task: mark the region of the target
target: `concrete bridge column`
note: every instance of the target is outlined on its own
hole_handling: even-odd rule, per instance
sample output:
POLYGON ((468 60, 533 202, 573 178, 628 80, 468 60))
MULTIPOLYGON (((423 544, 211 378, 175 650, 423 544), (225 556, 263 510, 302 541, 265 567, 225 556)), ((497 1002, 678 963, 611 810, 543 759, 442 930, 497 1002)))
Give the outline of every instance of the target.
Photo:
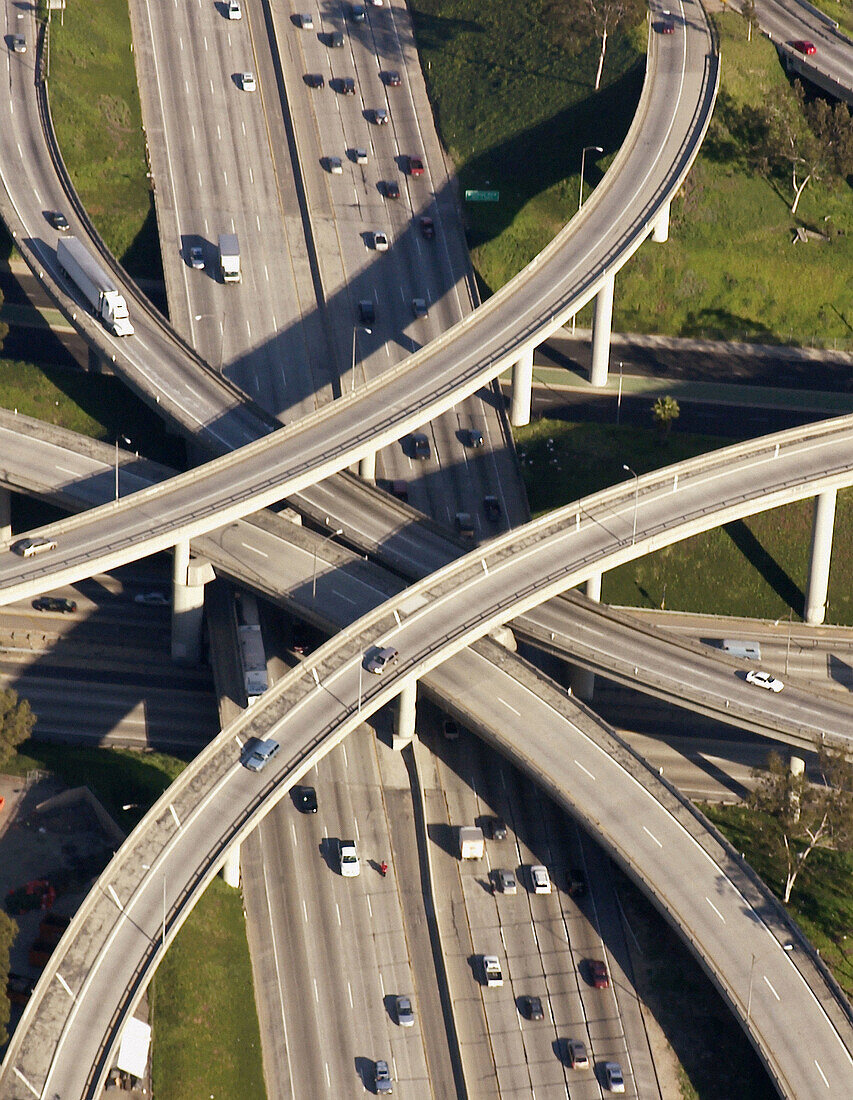
POLYGON ((668 201, 658 214, 653 227, 652 236, 652 240, 657 243, 665 243, 668 239, 670 211, 670 204, 668 201))
POLYGON ((614 290, 614 276, 610 275, 605 281, 595 300, 592 341, 592 362, 590 380, 591 386, 602 387, 607 383, 608 373, 614 290))
POLYGON ((397 698, 392 745, 393 749, 399 750, 411 743, 415 736, 416 730, 416 720, 417 678, 412 678, 405 683, 402 690, 397 698))
POLYGON ((221 870, 222 878, 227 885, 233 888, 239 888, 240 882, 240 843, 233 843, 227 852, 221 870))
POLYGON ((8 488, 0 487, 0 540, 7 541, 11 540, 12 535, 11 518, 11 492, 8 488))
MULTIPOLYGON (((573 664, 570 671, 570 682, 572 693, 585 702, 591 702, 594 696, 595 672, 573 664)), ((585 584, 585 593, 587 597, 595 602, 600 602, 602 581, 602 574, 598 573, 590 577, 585 584)))
POLYGON ((358 466, 358 474, 364 481, 375 482, 376 476, 376 452, 374 451, 360 459, 358 466))
POLYGON ((524 426, 530 422, 532 384, 533 370, 533 348, 523 353, 513 366, 510 417, 511 426, 524 426))
POLYGON ((188 664, 198 664, 201 658, 201 643, 204 597, 204 586, 215 577, 213 566, 204 558, 190 558, 189 540, 184 540, 175 545, 173 553, 172 651, 173 660, 188 664))
POLYGON ((829 575, 837 491, 833 489, 819 494, 815 499, 815 504, 809 570, 805 600, 805 622, 812 625, 819 625, 824 623, 829 575))

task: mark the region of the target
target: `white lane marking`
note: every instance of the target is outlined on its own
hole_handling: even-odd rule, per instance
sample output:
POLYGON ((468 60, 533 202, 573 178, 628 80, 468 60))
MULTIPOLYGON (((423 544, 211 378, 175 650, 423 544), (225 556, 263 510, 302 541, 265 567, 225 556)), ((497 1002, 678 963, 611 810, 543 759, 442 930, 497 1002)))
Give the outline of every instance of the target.
POLYGON ((780 997, 766 975, 763 976, 765 983, 773 994, 777 1001, 780 1001, 780 997))
POLYGON ((308 924, 309 916, 308 918, 307 905, 305 900, 303 897, 302 901, 303 915, 304 922, 308 924))
POLYGON ((36 1098, 40 1097, 40 1093, 15 1066, 13 1070, 17 1078, 23 1082, 23 1083, 36 1098))
POLYGON ((181 827, 181 823, 175 810, 174 806, 170 802, 169 809, 172 816, 176 826, 179 830, 181 827))
POLYGON ((55 464, 55 469, 61 472, 66 473, 72 476, 81 476, 75 471, 55 464))
POLYGON ((264 272, 265 278, 267 282, 270 282, 270 278, 267 266, 268 265, 264 264, 264 272))
POLYGON ((55 976, 57 981, 61 984, 64 989, 73 1000, 77 1000, 76 999, 75 995, 65 980, 62 976, 58 971, 55 976))
POLYGON ((725 918, 710 899, 706 895, 705 899, 717 915, 721 921, 725 924, 726 922, 725 918))
POLYGON ((242 547, 255 553, 265 558, 269 558, 269 554, 249 544, 242 542, 242 547))
POLYGON ((520 712, 513 707, 501 697, 498 697, 498 701, 504 705, 510 711, 517 716, 520 716, 520 712))
POLYGON ((319 1005, 319 996, 317 979, 315 977, 312 981, 314 992, 315 1000, 319 1005))
POLYGON ((108 890, 114 901, 118 909, 123 913, 124 909, 111 883, 108 886, 108 890))
POLYGON ((341 599, 350 604, 355 605, 356 601, 350 598, 341 592, 336 589, 332 589, 333 594, 337 596, 341 599))
POLYGON ((597 780, 595 776, 575 758, 574 761, 575 765, 587 775, 591 779, 594 781, 597 780))
POLYGON ((829 1088, 829 1083, 819 1063, 815 1058, 814 1064, 818 1071, 826 1087, 829 1088))
POLYGON ((643 826, 643 831, 657 844, 659 848, 662 848, 662 843, 651 833, 649 829, 643 826))
POLYGON ((342 926, 342 917, 339 904, 336 902, 335 909, 338 923, 340 928, 342 926))
POLYGON ((254 183, 254 178, 253 171, 251 167, 249 167, 249 173, 250 181, 253 185, 254 183))
POLYGON ((354 1008, 354 1000, 352 990, 352 986, 350 982, 347 983, 348 995, 349 999, 351 1008, 354 1008))

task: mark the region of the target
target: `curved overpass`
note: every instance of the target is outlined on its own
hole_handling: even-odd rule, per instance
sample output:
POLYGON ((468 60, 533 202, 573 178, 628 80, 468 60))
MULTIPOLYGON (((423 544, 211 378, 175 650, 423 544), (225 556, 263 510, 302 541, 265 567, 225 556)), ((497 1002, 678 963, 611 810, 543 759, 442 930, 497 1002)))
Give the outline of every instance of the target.
MULTIPOLYGON (((171 882, 167 924, 173 933, 233 840, 247 833, 285 788, 368 715, 390 700, 411 676, 421 677, 498 625, 594 572, 715 524, 814 493, 815 489, 853 483, 851 417, 707 455, 640 479, 636 496, 619 485, 503 536, 427 578, 359 620, 312 655, 200 754, 134 833, 85 902, 56 957, 56 980, 44 979, 11 1043, 0 1080, 11 1098, 23 1095, 21 1078, 68 1095, 86 1095, 103 1072, 117 1029, 158 962, 157 930, 161 927, 163 882, 171 882), (281 761, 261 782, 238 765, 238 743, 270 732, 284 743, 281 761), (373 644, 397 644, 402 659, 392 675, 364 684, 363 655, 373 644), (231 821, 222 821, 222 806, 229 806, 231 821), (531 577, 530 563, 535 555, 538 575, 531 577)), ((853 1019, 826 976, 810 970, 809 981, 769 925, 770 895, 745 891, 734 871, 709 854, 699 833, 673 821, 665 799, 611 773, 622 764, 595 745, 558 743, 539 733, 529 713, 534 693, 528 693, 525 715, 527 767, 568 804, 584 803, 586 822, 631 868, 674 919, 741 1019, 784 1096, 843 1096, 853 1064, 853 1019), (744 953, 754 949, 762 978, 744 1005, 744 953), (803 1059, 793 1034, 809 1034, 811 1063, 803 1059), (631 790, 641 799, 634 809, 622 799, 631 790)))

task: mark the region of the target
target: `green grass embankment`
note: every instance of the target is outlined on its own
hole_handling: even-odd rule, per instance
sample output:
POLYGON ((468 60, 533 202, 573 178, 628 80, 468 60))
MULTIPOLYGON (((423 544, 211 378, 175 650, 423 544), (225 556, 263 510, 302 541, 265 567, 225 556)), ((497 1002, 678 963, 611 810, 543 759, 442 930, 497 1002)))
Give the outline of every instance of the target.
MULTIPOLYGON (((813 509, 812 500, 806 500, 706 532, 603 574, 602 599, 609 604, 646 607, 772 619, 787 618, 790 607, 800 617, 806 584, 813 509)), ((625 464, 642 474, 728 444, 732 441, 684 434, 675 429, 666 444, 661 443, 657 431, 543 420, 514 431, 532 513, 537 516, 630 476, 621 468, 625 464)), ((838 494, 827 622, 853 626, 853 599, 846 564, 853 560, 853 490, 838 494)))

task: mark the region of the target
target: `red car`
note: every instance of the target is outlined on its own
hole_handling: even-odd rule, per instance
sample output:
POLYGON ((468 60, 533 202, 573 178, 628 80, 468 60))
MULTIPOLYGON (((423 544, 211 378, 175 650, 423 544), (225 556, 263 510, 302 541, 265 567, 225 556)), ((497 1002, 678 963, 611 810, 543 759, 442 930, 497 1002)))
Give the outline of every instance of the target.
POLYGON ((600 989, 609 987, 609 979, 606 966, 604 962, 600 960, 591 960, 589 964, 590 974, 594 988, 600 989))
POLYGON ((675 24, 673 20, 666 18, 660 24, 660 33, 667 35, 675 34, 675 24))
POLYGON ((409 158, 409 172, 412 177, 418 177, 423 175, 424 171, 424 166, 422 161, 419 157, 411 156, 409 158))
POLYGON ((398 185, 396 181, 384 181, 383 188, 385 197, 389 199, 398 199, 400 194, 398 185))
POLYGON ((814 55, 816 52, 816 48, 813 42, 806 40, 795 40, 790 43, 792 47, 805 55, 814 55))

